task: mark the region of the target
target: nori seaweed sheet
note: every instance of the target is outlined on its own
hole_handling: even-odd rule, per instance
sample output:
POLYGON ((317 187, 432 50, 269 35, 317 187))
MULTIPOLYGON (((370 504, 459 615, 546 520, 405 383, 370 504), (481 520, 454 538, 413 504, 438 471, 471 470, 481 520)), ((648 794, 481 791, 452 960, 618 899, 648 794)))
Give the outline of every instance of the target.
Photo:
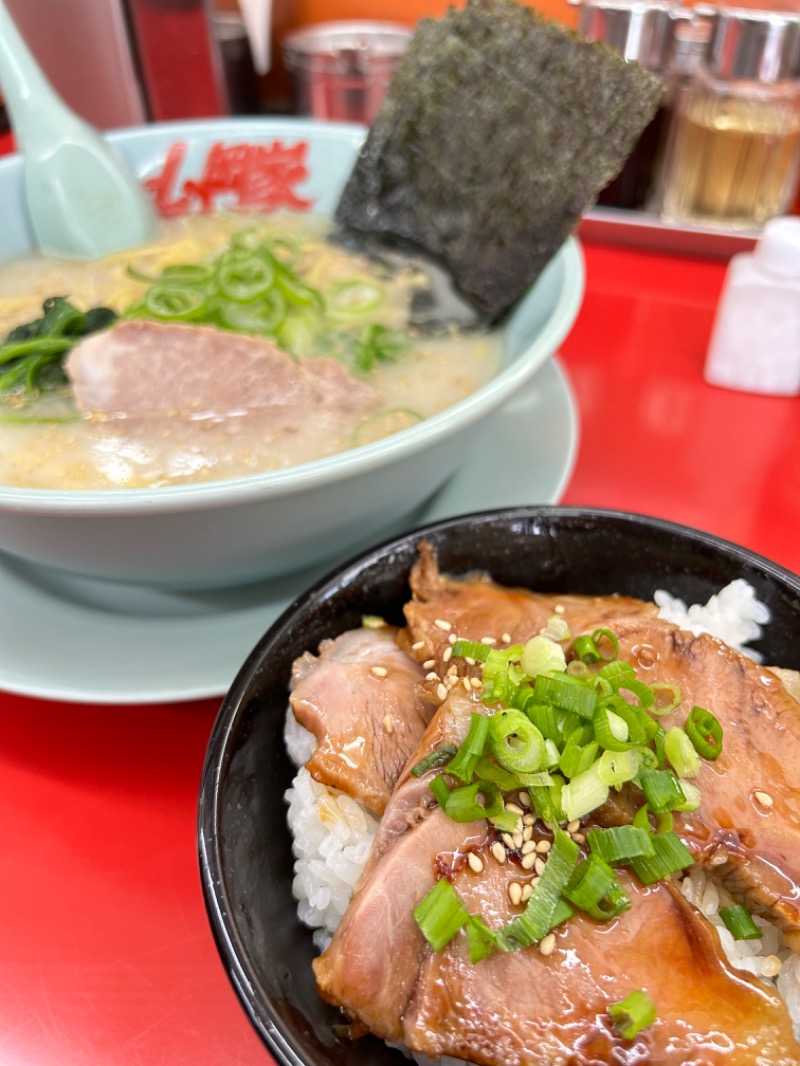
POLYGON ((463 295, 489 321, 497 320, 521 297, 577 225, 581 214, 619 171, 654 113, 663 91, 662 81, 600 42, 588 42, 562 25, 545 19, 514 0, 470 0, 462 10, 451 8, 443 18, 420 20, 337 206, 336 219, 343 231, 396 242, 427 253, 444 266, 463 295))

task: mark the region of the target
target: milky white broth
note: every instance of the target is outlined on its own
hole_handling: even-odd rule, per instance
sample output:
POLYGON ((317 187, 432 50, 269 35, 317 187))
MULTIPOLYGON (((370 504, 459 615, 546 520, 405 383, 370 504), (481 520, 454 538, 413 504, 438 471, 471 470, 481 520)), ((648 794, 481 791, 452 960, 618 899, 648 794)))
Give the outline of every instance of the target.
MULTIPOLYGON (((312 410, 301 432, 274 433, 266 416, 197 421, 173 419, 145 430, 128 427, 122 419, 76 418, 69 390, 44 396, 35 407, 17 397, 0 399, 0 483, 8 486, 59 489, 127 488, 209 481, 274 470, 331 455, 391 433, 444 410, 479 389, 497 373, 503 348, 500 334, 490 333, 418 339, 392 363, 381 363, 363 377, 381 398, 368 417, 349 415, 334 423, 317 424, 312 410), (66 422, 45 421, 63 415, 66 422)), ((291 235, 303 255, 295 270, 307 283, 324 293, 339 281, 371 276, 374 265, 325 241, 326 225, 322 220, 295 215, 251 218, 219 215, 165 221, 157 242, 86 264, 32 256, 0 267, 0 338, 17 325, 41 317, 44 299, 63 295, 83 311, 100 304, 121 312, 141 299, 145 286, 128 275, 129 266, 148 275, 157 275, 166 265, 209 262, 226 247, 234 231, 256 227, 261 234, 291 235)), ((403 328, 414 274, 407 269, 382 282, 385 300, 369 319, 392 328, 403 328)), ((300 354, 312 356, 328 353, 311 351, 300 354)))

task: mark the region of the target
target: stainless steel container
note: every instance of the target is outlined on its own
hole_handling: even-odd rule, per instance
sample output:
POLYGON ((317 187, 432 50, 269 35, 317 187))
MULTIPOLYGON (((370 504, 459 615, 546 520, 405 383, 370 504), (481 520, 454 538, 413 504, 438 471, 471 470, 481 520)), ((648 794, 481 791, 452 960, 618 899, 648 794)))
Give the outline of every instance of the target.
POLYGON ((369 125, 373 121, 413 31, 405 25, 382 21, 339 21, 313 25, 286 35, 281 44, 285 66, 293 75, 297 113, 328 120, 352 121, 369 125))

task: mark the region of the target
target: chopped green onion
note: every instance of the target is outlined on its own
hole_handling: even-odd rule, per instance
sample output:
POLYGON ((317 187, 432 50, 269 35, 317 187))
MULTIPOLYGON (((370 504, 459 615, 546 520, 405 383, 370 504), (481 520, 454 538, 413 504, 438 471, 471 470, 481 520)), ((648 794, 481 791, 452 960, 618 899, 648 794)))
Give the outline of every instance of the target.
POLYGON ((712 713, 701 707, 694 706, 691 711, 687 720, 685 728, 686 732, 699 755, 708 760, 716 760, 721 752, 723 732, 720 723, 712 713))
POLYGON ((585 719, 591 720, 597 700, 597 696, 594 690, 585 685, 582 681, 567 674, 559 675, 540 675, 536 677, 534 688, 537 698, 545 702, 549 702, 558 708, 574 713, 585 719))
POLYGON ((598 672, 598 676, 609 682, 615 690, 619 687, 623 680, 635 679, 635 671, 632 665, 628 662, 616 659, 602 667, 598 672))
POLYGON ((600 654, 592 636, 587 634, 576 637, 571 648, 579 660, 585 664, 594 663, 599 662, 600 654))
POLYGON ((560 771, 568 778, 573 778, 590 768, 595 761, 599 747, 598 743, 594 740, 584 745, 577 743, 574 732, 567 740, 562 750, 558 764, 560 771))
POLYGON ((619 644, 616 635, 610 630, 606 628, 598 628, 592 634, 592 639, 600 654, 600 657, 609 662, 616 660, 619 653, 619 644), (612 653, 610 656, 602 654, 601 646, 604 641, 611 645, 612 653))
POLYGON ((164 321, 176 322, 191 321, 201 317, 208 307, 208 297, 202 289, 190 286, 182 286, 170 283, 157 282, 148 289, 144 298, 144 305, 150 315, 164 321))
POLYGON ((622 1000, 609 1006, 608 1011, 609 1016, 619 1034, 626 1040, 633 1040, 641 1031, 654 1023, 657 1016, 655 1003, 642 989, 636 989, 622 1000))
POLYGON ((677 805, 685 802, 686 798, 677 778, 671 771, 659 770, 641 770, 638 779, 650 809, 654 814, 658 814, 674 810, 677 805))
POLYGON ((444 813, 456 822, 469 822, 484 818, 491 818, 500 814, 504 806, 501 793, 497 786, 490 782, 479 780, 469 784, 450 790, 444 804, 444 813))
POLYGON ((636 827, 658 835, 672 831, 674 822, 673 816, 671 811, 655 814, 650 811, 650 806, 646 803, 637 810, 632 819, 632 824, 636 827), (650 820, 652 814, 656 826, 652 826, 650 820))
POLYGON ((495 713, 489 721, 489 745, 493 755, 502 767, 516 773, 533 773, 543 768, 545 752, 543 736, 526 715, 519 711, 511 709, 495 713))
POLYGON ((631 907, 631 900, 620 884, 611 866, 597 854, 593 854, 578 865, 564 890, 564 895, 569 902, 599 921, 607 921, 631 907))
POLYGON ((550 788, 538 787, 528 787, 528 793, 534 810, 538 818, 547 825, 554 826, 564 819, 564 813, 561 807, 561 794, 563 790, 563 779, 555 778, 555 784, 550 788))
POLYGON ((587 840, 591 851, 611 866, 627 863, 632 859, 653 856, 655 851, 649 829, 638 828, 633 825, 622 825, 605 829, 594 828, 587 831, 587 840))
POLYGON ((413 911, 414 918, 423 935, 435 952, 439 952, 451 941, 468 921, 469 915, 461 900, 452 885, 446 878, 442 877, 423 898, 413 911))
POLYGON ((597 762, 589 768, 573 778, 563 786, 561 793, 561 804, 568 821, 576 820, 588 814, 607 801, 609 793, 609 787, 603 783, 598 773, 597 762))
POLYGON ((677 812, 692 812, 698 809, 701 803, 701 793, 699 788, 689 780, 679 779, 680 785, 685 797, 685 801, 677 805, 674 809, 677 812))
POLYGON ((429 782, 429 787, 436 801, 444 812, 446 808, 447 802, 450 793, 450 789, 444 777, 439 774, 429 782))
POLYGON ((427 756, 418 762, 410 771, 411 775, 415 777, 420 777, 429 770, 439 767, 448 762, 456 753, 456 746, 450 742, 440 745, 427 756))
POLYGON ((577 864, 579 853, 578 845, 562 830, 556 830, 552 847, 548 855, 544 870, 529 899, 524 912, 503 927, 502 932, 504 950, 513 951, 521 949, 539 941, 558 924, 573 912, 562 900, 562 892, 568 883, 577 864))
POLYGON ((667 730, 664 739, 664 748, 665 756, 680 778, 694 777, 700 770, 700 757, 686 732, 677 725, 667 730))
POLYGON ((643 885, 648 885, 668 878, 673 874, 692 865, 694 861, 689 851, 675 833, 670 831, 652 837, 655 855, 630 860, 629 864, 643 885))
POLYGON ((602 753, 598 761, 598 775, 603 783, 611 787, 619 787, 636 776, 640 768, 640 758, 637 750, 633 749, 619 752, 606 750, 602 753))
POLYGON ((494 948, 500 946, 498 936, 488 926, 480 915, 470 915, 465 928, 470 960, 474 964, 491 955, 494 948))
POLYGON ((471 782, 478 760, 484 751, 490 726, 490 719, 486 716, 476 712, 472 712, 469 730, 452 761, 447 765, 447 772, 466 783, 471 782))
POLYGON ((755 923, 747 907, 738 904, 719 908, 719 915, 728 930, 735 940, 752 939, 761 939, 763 935, 762 930, 755 923))
POLYGON ((650 686, 634 678, 629 678, 620 683, 619 688, 630 692, 638 698, 640 707, 645 708, 649 708, 654 702, 655 698, 650 686))
POLYGON ((277 331, 285 320, 287 311, 285 297, 276 289, 272 289, 261 298, 246 303, 233 301, 223 303, 219 308, 218 313, 221 324, 233 330, 271 335, 277 331))
POLYGON ((490 817, 489 820, 493 827, 499 832, 513 832, 516 828, 520 817, 514 812, 505 808, 495 816, 490 817))
POLYGON ((238 257, 231 259, 224 257, 217 271, 216 282, 221 294, 231 300, 238 302, 249 302, 266 294, 272 287, 275 281, 275 265, 271 259, 261 255, 255 254, 246 257, 238 257))
POLYGON ((607 751, 623 752, 638 746, 642 741, 631 739, 630 729, 625 718, 617 714, 607 705, 599 705, 594 712, 593 721, 595 735, 599 744, 607 751))
POLYGON ((557 709, 551 704, 527 701, 523 708, 524 712, 546 739, 555 740, 562 740, 562 727, 557 709))
POLYGON ((456 640, 452 646, 452 658, 467 658, 482 662, 487 659, 490 651, 490 647, 480 642, 465 640, 456 640))
POLYGON ((649 708, 650 713, 658 716, 665 715, 676 709, 683 698, 682 691, 678 685, 672 683, 655 681, 650 686, 655 698, 653 703, 649 708))
POLYGON ((566 660, 563 648, 558 643, 540 635, 532 638, 526 642, 522 651, 521 662, 522 668, 529 677, 533 678, 551 671, 563 671, 566 666, 566 660))

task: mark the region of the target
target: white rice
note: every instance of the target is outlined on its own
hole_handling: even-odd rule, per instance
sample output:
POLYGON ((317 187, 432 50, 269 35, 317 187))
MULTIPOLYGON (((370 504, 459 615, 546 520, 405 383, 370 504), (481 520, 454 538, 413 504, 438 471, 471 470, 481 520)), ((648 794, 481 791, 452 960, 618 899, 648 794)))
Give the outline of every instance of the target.
POLYGON ((747 642, 760 638, 763 625, 770 621, 770 613, 768 607, 758 600, 752 587, 742 579, 735 579, 718 593, 711 596, 705 605, 695 604, 688 606, 665 590, 656 590, 654 599, 659 608, 658 616, 696 635, 707 633, 715 636, 730 646, 758 661, 760 657, 757 652, 747 647, 747 642))
MULTIPOLYGON (((359 802, 315 781, 304 767, 316 744, 313 735, 301 726, 289 709, 286 719, 285 738, 289 756, 299 769, 286 798, 296 860, 293 886, 300 920, 314 930, 314 942, 321 952, 327 946, 343 915, 366 860, 380 820, 359 802)), ((760 940, 735 942, 719 916, 719 909, 734 901, 709 877, 704 869, 695 865, 683 879, 680 886, 685 897, 716 927, 724 952, 733 966, 745 970, 775 988, 786 1002, 800 1040, 800 956, 786 947, 780 930, 757 915, 753 918, 764 934, 760 940)), ((757 660, 757 656, 746 644, 759 637, 770 616, 768 608, 757 599, 751 585, 736 579, 702 605, 688 605, 661 589, 654 594, 660 617, 696 634, 707 632, 757 660)))

